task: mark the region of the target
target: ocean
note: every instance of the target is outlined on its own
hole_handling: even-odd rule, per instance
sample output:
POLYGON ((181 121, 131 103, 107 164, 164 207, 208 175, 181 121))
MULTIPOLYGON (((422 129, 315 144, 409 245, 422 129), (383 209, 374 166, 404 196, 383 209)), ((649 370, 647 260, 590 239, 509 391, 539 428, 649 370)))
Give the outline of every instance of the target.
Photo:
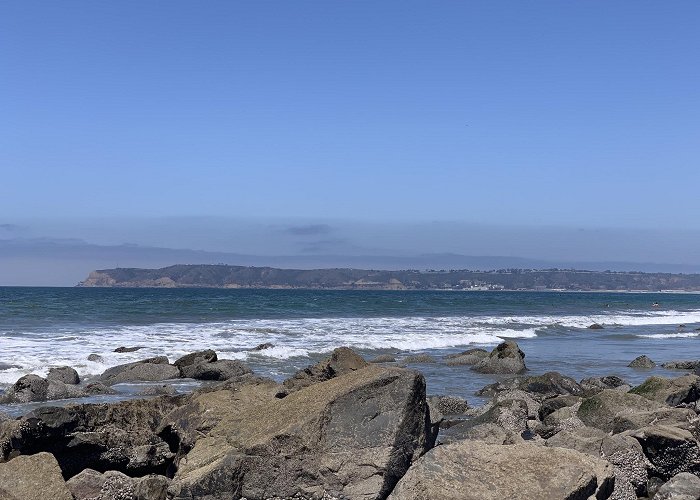
MULTIPOLYGON (((425 373, 429 394, 458 395, 478 404, 475 391, 499 377, 474 373, 465 366, 450 367, 440 362, 443 356, 474 347, 492 348, 504 339, 515 339, 525 353, 527 366, 534 374, 554 370, 578 379, 614 374, 636 385, 652 374, 671 376, 680 374, 658 367, 651 370, 633 370, 626 365, 638 355, 646 354, 659 364, 673 359, 700 359, 700 294, 640 293, 373 291, 57 288, 1 287, 0 292, 0 391, 28 372, 45 375, 51 366, 72 365, 85 380, 112 366, 158 355, 165 355, 172 361, 185 354, 200 349, 215 349, 221 359, 242 359, 258 374, 281 380, 321 358, 338 346, 350 346, 367 359, 389 353, 399 360, 410 354, 428 353, 439 362, 408 365, 425 373), (115 354, 114 349, 121 346, 142 346, 137 352, 115 354), (250 350, 261 343, 273 343, 273 348, 257 351, 250 350), (100 354, 104 362, 87 361, 89 354, 100 354), (601 330, 587 329, 593 322, 604 326, 601 330)), ((23 407, 0 407, 3 412, 22 413, 23 407)))

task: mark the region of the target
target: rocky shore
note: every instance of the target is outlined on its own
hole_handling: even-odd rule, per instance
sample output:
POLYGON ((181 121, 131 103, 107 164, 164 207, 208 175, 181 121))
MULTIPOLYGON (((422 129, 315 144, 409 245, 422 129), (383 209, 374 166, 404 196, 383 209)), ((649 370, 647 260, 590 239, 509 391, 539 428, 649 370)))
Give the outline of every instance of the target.
MULTIPOLYGON (((423 374, 398 366, 390 357, 369 362, 348 348, 337 348, 327 359, 300 371, 282 383, 257 376, 241 361, 218 360, 215 351, 194 352, 172 363, 163 356, 113 367, 86 384, 69 366, 53 370, 45 377, 25 375, 0 398, 3 403, 26 403, 110 393, 114 384, 136 381, 163 382, 165 394, 113 403, 42 406, 17 419, 0 414, 0 498, 10 500, 47 499, 69 500, 252 499, 504 499, 571 500, 700 499, 700 379, 698 362, 677 362, 672 368, 688 370, 676 378, 652 377, 634 388, 615 376, 577 380, 555 372, 529 376, 523 351, 511 340, 490 351, 472 349, 445 359, 452 367, 499 375, 499 380, 478 392, 491 400, 484 406, 472 409, 464 400, 446 395, 427 397, 423 374), (168 381, 181 378, 212 381, 189 394, 167 394, 168 381)), ((642 356, 631 366, 646 369, 654 362, 642 356)))

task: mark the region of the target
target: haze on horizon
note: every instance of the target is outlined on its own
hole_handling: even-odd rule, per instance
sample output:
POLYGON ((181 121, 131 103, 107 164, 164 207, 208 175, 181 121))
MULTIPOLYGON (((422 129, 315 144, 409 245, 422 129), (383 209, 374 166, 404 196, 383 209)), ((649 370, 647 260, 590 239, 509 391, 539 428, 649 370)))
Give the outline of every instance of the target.
POLYGON ((0 5, 0 174, 0 285, 71 285, 97 267, 168 265, 188 260, 313 266, 447 262, 478 262, 444 256, 507 257, 513 262, 575 263, 689 272, 700 272, 700 167, 700 37, 696 29, 700 4, 689 0, 667 5, 637 1, 568 3, 556 2, 328 2, 94 2, 5 2, 0 5))

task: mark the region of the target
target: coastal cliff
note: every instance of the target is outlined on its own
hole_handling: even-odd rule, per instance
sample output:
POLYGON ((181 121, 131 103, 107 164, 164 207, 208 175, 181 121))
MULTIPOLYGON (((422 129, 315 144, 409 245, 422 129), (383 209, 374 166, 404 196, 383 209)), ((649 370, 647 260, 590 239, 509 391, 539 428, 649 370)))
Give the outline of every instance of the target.
POLYGON ((628 291, 700 291, 700 274, 684 274, 569 270, 551 269, 547 270, 507 269, 487 271, 453 270, 437 270, 420 271, 414 270, 392 271, 370 270, 343 268, 305 270, 221 265, 176 265, 158 269, 120 268, 93 271, 78 287, 164 288, 267 288, 407 290, 563 290, 588 291, 605 290, 628 291))

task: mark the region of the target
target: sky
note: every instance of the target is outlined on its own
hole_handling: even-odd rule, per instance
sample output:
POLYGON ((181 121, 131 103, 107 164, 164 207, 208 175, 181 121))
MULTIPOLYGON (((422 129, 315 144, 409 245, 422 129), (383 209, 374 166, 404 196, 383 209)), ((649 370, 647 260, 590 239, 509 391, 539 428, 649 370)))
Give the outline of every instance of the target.
MULTIPOLYGON (((234 252, 272 253, 240 237, 225 245, 201 227, 215 228, 222 219, 264 228, 308 226, 356 227, 334 237, 357 246, 423 252, 435 224, 452 224, 428 251, 500 255, 544 254, 550 247, 526 238, 558 227, 557 239, 580 230, 626 235, 672 234, 675 250, 652 256, 658 262, 700 263, 698 256, 700 159, 700 4, 696 1, 480 1, 206 1, 27 1, 0 2, 0 226, 31 228, 25 235, 82 239, 95 244, 131 243, 234 252), (516 240, 483 249, 449 237, 456 227, 524 234, 522 248, 516 240), (394 227, 414 236, 371 245, 365 241, 394 227), (191 223, 169 232, 173 219, 191 223), (200 244, 183 233, 200 230, 200 244), (152 227, 152 237, 139 228, 152 227)), ((609 260, 636 260, 645 255, 619 259, 619 245, 611 244, 591 253, 609 260)), ((566 259, 574 249, 563 244, 558 258, 566 259)))

